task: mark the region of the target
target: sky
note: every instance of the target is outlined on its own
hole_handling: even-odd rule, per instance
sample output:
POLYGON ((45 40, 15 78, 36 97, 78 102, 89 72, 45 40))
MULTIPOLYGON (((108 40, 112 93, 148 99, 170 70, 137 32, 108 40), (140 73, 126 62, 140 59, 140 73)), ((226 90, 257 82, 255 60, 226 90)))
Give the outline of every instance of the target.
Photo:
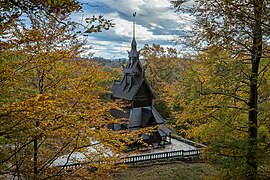
MULTIPOLYGON (((186 24, 184 14, 180 18, 179 14, 176 14, 172 8, 169 0, 91 0, 91 6, 84 4, 83 7, 83 12, 76 13, 72 15, 73 20, 77 21, 81 21, 82 18, 91 17, 94 15, 102 15, 107 19, 112 19, 116 26, 110 30, 99 33, 93 33, 88 36, 86 48, 91 46, 91 50, 86 50, 85 55, 89 52, 95 52, 94 56, 98 57, 100 56, 109 59, 127 58, 127 50, 130 50, 130 45, 132 38, 132 33, 133 13, 136 12, 136 34, 137 48, 140 49, 146 44, 150 45, 154 43, 159 44, 164 47, 174 47, 178 49, 182 46, 175 46, 175 40, 178 36, 184 34, 182 33, 190 27, 185 25, 186 24)), ((90 3, 86 0, 79 0, 83 3, 90 3)))

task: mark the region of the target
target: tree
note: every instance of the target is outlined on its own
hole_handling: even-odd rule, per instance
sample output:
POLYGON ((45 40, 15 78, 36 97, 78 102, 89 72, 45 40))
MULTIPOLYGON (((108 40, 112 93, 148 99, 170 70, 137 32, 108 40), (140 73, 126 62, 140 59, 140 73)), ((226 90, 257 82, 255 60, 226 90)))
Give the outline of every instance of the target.
MULTIPOLYGON (((113 123, 119 123, 111 116, 109 111, 113 108, 119 109, 120 103, 101 100, 101 95, 108 92, 105 83, 111 80, 110 74, 106 72, 94 62, 81 60, 77 57, 84 42, 79 41, 74 31, 74 26, 65 24, 69 14, 54 15, 53 19, 45 16, 38 16, 39 11, 30 10, 32 14, 39 17, 30 19, 36 23, 27 26, 21 21, 8 21, 7 27, 2 35, 0 58, 0 88, 1 92, 0 99, 0 146, 1 152, 0 156, 1 178, 35 179, 92 178, 96 176, 107 176, 118 169, 114 162, 119 161, 121 152, 130 141, 132 135, 125 132, 116 132, 111 130, 107 127, 113 123), (65 164, 69 161, 85 163, 83 167, 69 173, 62 168, 57 166, 57 159, 66 156, 65 164), (74 154, 79 154, 84 159, 73 158, 74 154), (61 21, 56 20, 61 16, 61 21)), ((25 3, 28 1, 20 2, 17 3, 25 3)))
MULTIPOLYGON (((182 71, 184 65, 184 61, 177 57, 179 55, 176 49, 170 48, 165 49, 158 44, 154 44, 150 47, 147 43, 141 51, 144 60, 146 71, 146 75, 149 82, 155 93, 155 105, 157 109, 161 112, 163 117, 170 121, 172 120, 170 114, 168 107, 175 102, 171 99, 169 94, 168 89, 172 90, 175 85, 181 77, 182 71)), ((176 91, 171 91, 172 95, 176 91)))
MULTIPOLYGON (((267 76, 269 67, 269 17, 269 1, 261 0, 239 1, 211 1, 200 0, 194 2, 192 11, 195 18, 194 22, 196 30, 194 28, 193 45, 197 44, 196 49, 202 50, 207 48, 210 53, 205 61, 215 58, 210 67, 203 67, 212 70, 211 67, 219 68, 217 73, 224 74, 223 79, 219 79, 223 84, 214 84, 212 90, 208 90, 206 94, 202 88, 200 95, 206 96, 210 99, 227 98, 231 98, 230 103, 221 101, 219 105, 223 104, 223 108, 229 109, 233 106, 234 112, 240 107, 241 111, 245 110, 245 113, 238 114, 234 119, 241 117, 241 121, 247 124, 241 127, 247 127, 247 134, 243 137, 247 138, 247 145, 242 149, 246 150, 244 165, 246 163, 246 179, 255 179, 259 177, 257 176, 259 161, 259 149, 261 148, 260 135, 259 137, 261 123, 268 119, 267 109, 264 105, 269 103, 268 95, 267 91, 263 91, 268 78, 267 76), (219 89, 213 88, 219 86, 219 89), (242 120, 246 117, 246 121, 242 120)), ((177 11, 181 11, 183 3, 188 1, 172 1, 177 11)), ((217 82, 219 75, 214 78, 212 82, 217 82)), ((204 107, 204 112, 209 115, 209 111, 204 107)), ((200 81, 203 89, 204 81, 200 81)), ((218 120, 223 117, 217 117, 218 120)), ((220 108, 213 108, 217 110, 220 108)))
POLYGON ((0 14, 0 19, 1 25, 0 23, 1 34, 7 29, 9 25, 17 21, 22 15, 26 15, 30 20, 32 22, 42 17, 41 15, 45 16, 48 18, 52 18, 58 22, 62 22, 61 15, 65 16, 64 17, 68 15, 72 12, 79 11, 81 8, 80 2, 72 0, 62 1, 55 0, 49 1, 42 1, 38 0, 36 1, 28 0, 24 1, 12 0, 10 1, 1 1, 0 6, 1 13, 0 14))
POLYGON ((62 24, 68 25, 72 24, 76 24, 82 26, 84 31, 85 35, 89 34, 93 32, 100 32, 103 30, 107 30, 115 25, 110 21, 112 20, 105 19, 102 15, 89 17, 85 18, 85 22, 74 22, 67 18, 69 16, 73 13, 80 11, 83 5, 86 4, 91 7, 91 4, 87 3, 81 3, 76 0, 68 0, 64 1, 54 0, 46 1, 38 0, 32 1, 34 0, 26 0, 22 1, 14 0, 8 1, 0 1, 0 35, 5 34, 5 31, 8 30, 10 25, 17 22, 22 19, 27 19, 31 24, 35 24, 39 21, 45 18, 48 19, 52 19, 62 24))

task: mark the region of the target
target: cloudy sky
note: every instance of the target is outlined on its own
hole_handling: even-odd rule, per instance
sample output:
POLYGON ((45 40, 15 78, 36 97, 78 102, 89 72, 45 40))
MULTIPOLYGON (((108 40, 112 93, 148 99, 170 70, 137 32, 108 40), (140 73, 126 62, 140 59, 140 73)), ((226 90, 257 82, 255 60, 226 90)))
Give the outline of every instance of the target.
MULTIPOLYGON (((102 14, 106 19, 112 19, 115 24, 115 28, 99 33, 93 33, 87 38, 89 46, 93 44, 92 50, 90 50, 96 54, 93 56, 100 56, 111 59, 116 58, 127 58, 127 50, 129 50, 132 37, 132 32, 133 12, 137 12, 136 21, 136 38, 138 46, 138 49, 142 48, 145 43, 149 44, 158 43, 165 47, 174 46, 175 42, 173 40, 182 33, 189 26, 183 26, 185 23, 183 16, 179 19, 179 14, 175 14, 170 4, 169 0, 92 0, 90 4, 94 6, 83 5, 83 12, 74 14, 73 18, 79 22, 84 17, 92 17, 92 15, 98 15, 102 14)), ((83 3, 87 3, 90 1, 84 0, 79 1, 83 3)))

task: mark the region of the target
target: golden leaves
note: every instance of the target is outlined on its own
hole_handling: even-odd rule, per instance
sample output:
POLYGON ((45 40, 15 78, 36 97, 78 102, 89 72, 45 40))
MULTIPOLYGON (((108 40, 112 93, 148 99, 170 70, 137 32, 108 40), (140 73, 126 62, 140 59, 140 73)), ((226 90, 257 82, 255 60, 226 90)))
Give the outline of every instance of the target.
MULTIPOLYGON (((50 28, 54 25, 47 26, 38 24, 41 26, 29 30, 25 27, 21 28, 15 27, 16 31, 13 49, 6 50, 0 54, 1 62, 0 68, 1 78, 0 85, 1 89, 0 118, 0 143, 9 140, 9 144, 0 145, 0 150, 5 153, 5 157, 1 157, 1 162, 8 164, 14 164, 23 163, 19 168, 23 176, 29 178, 33 177, 32 171, 27 169, 33 162, 33 139, 37 140, 38 144, 38 158, 39 176, 45 178, 56 173, 54 168, 50 166, 54 160, 63 155, 73 152, 85 152, 87 147, 92 147, 90 138, 94 141, 99 142, 105 148, 97 148, 98 153, 102 159, 103 150, 107 148, 116 153, 106 159, 119 159, 118 155, 126 146, 126 142, 130 142, 131 135, 126 135, 126 132, 119 132, 113 131, 108 128, 110 124, 119 122, 110 115, 110 109, 119 108, 118 102, 112 102, 101 98, 101 94, 109 92, 106 85, 111 79, 110 74, 95 62, 74 58, 79 52, 80 43, 76 43, 76 38, 67 33, 65 28, 60 31, 50 28), (21 34, 25 34, 24 38, 21 34)), ((98 171, 105 174, 114 168, 113 163, 108 163, 108 167, 105 162, 98 171)), ((91 166, 90 164, 82 170, 90 177, 94 175, 84 170, 91 166)), ((66 174, 61 172, 64 178, 66 174)))
MULTIPOLYGON (((102 68, 93 62, 80 60, 73 60, 62 63, 62 61, 50 63, 52 68, 48 71, 45 66, 43 70, 42 77, 37 73, 40 69, 33 69, 28 73, 21 76, 24 80, 19 81, 17 87, 25 91, 26 95, 23 100, 18 100, 14 102, 13 99, 9 99, 10 103, 5 103, 1 110, 1 125, 0 132, 6 134, 13 134, 14 138, 20 135, 22 143, 31 137, 33 138, 38 136, 40 141, 44 141, 39 149, 41 159, 39 163, 46 165, 46 156, 50 157, 54 155, 55 151, 59 151, 57 156, 62 155, 74 147, 79 151, 88 146, 90 137, 96 141, 98 141, 114 152, 120 153, 125 147, 124 141, 130 141, 126 133, 113 131, 108 128, 109 124, 118 122, 109 113, 110 109, 119 107, 116 103, 112 102, 101 101, 100 96, 102 93, 107 92, 106 86, 102 86, 102 83, 108 81, 110 78, 108 73, 102 70, 102 68), (26 82, 31 82, 36 79, 39 79, 38 84, 23 84, 26 82), (72 141, 64 151, 61 150, 67 141, 72 141)), ((109 171, 114 166, 109 166, 105 171, 109 171)), ((98 149, 99 153, 102 154, 104 150, 98 149)), ((29 145, 27 148, 32 149, 29 145)))

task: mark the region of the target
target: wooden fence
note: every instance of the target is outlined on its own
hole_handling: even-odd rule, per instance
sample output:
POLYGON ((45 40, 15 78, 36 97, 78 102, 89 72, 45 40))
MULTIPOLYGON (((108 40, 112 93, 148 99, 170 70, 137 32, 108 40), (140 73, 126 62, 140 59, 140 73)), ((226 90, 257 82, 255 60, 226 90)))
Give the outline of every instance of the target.
MULTIPOLYGON (((139 155, 134 155, 124 158, 122 158, 120 162, 116 163, 117 164, 125 163, 126 164, 130 164, 140 162, 150 161, 166 159, 177 158, 182 159, 192 157, 200 157, 202 153, 202 151, 201 149, 197 149, 195 150, 191 150, 183 151, 185 150, 172 151, 156 153, 147 154, 139 155)), ((68 164, 61 166, 60 167, 64 169, 75 169, 80 168, 84 166, 84 164, 80 163, 71 163, 73 164, 68 164)))
POLYGON ((132 163, 134 163, 146 161, 150 161, 163 159, 178 158, 178 157, 181 158, 194 157, 198 157, 202 154, 201 149, 196 149, 198 150, 189 150, 185 151, 183 150, 175 151, 171 151, 165 152, 155 153, 140 155, 136 155, 127 157, 123 159, 122 158, 122 162, 127 164, 132 163))

